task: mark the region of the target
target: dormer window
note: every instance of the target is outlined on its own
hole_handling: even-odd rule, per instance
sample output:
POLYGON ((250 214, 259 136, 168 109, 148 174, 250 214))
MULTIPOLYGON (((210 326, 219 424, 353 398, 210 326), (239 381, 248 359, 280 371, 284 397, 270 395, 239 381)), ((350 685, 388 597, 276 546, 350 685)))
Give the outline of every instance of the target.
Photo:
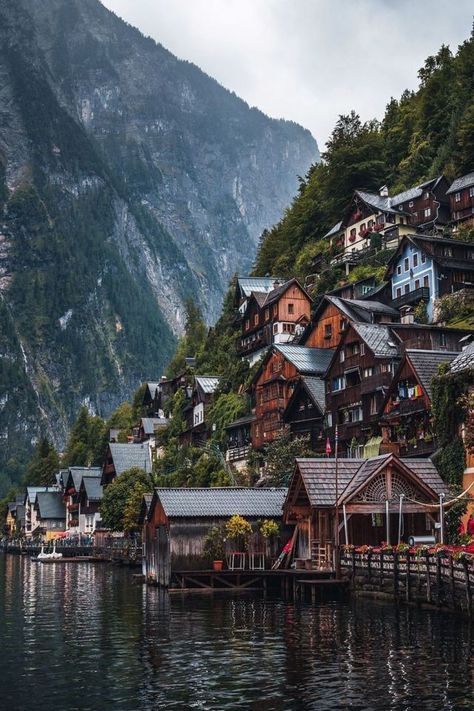
POLYGON ((460 192, 456 192, 455 195, 455 202, 459 202, 461 199, 461 194, 460 192))
POLYGON ((413 201, 409 201, 408 206, 410 208, 412 208, 414 206, 414 202, 413 201))

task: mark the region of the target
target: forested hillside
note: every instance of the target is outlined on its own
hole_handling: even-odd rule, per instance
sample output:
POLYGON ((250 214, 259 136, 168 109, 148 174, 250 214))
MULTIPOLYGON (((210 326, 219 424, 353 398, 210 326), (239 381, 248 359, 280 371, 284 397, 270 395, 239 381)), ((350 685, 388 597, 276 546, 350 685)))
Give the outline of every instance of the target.
MULTIPOLYGON (((386 183, 393 194, 443 172, 449 180, 474 169, 474 38, 472 34, 455 53, 444 45, 435 56, 428 57, 418 74, 420 82, 418 91, 406 91, 399 99, 391 98, 382 121, 374 120, 364 123, 354 112, 341 116, 327 144, 322 162, 312 167, 300 185, 298 194, 280 222, 263 234, 254 269, 254 275, 276 274, 280 276, 305 276, 310 272, 312 257, 328 248, 326 242, 319 242, 325 233, 339 220, 355 189, 374 191, 386 183)), ((336 285, 337 274, 327 275, 320 285, 319 292, 336 285)))

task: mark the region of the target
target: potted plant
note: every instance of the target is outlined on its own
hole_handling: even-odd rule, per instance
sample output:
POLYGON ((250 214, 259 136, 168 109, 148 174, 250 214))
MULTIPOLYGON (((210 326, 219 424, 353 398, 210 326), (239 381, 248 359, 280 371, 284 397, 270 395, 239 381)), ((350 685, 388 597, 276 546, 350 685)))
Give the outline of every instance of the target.
POLYGON ((212 561, 213 569, 216 571, 222 571, 225 557, 226 541, 226 535, 225 526, 222 524, 218 525, 212 526, 208 531, 204 541, 204 554, 212 561))
POLYGON ((235 515, 230 518, 225 527, 227 538, 234 541, 236 551, 243 552, 247 549, 249 540, 252 533, 252 528, 250 523, 240 515, 235 515))
POLYGON ((275 541, 280 529, 279 524, 275 520, 271 519, 265 519, 259 523, 259 529, 260 533, 265 540, 266 544, 267 551, 267 555, 272 555, 272 548, 274 547, 275 541))

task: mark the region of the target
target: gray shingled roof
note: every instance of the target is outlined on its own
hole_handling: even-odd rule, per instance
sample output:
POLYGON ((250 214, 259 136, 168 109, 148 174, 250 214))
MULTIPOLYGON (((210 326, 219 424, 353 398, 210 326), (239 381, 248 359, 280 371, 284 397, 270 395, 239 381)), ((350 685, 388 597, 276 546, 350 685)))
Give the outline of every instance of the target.
POLYGON ((151 464, 149 447, 147 443, 140 444, 130 443, 110 443, 109 445, 115 469, 117 476, 133 467, 137 467, 143 469, 147 472, 151 472, 151 464))
POLYGON ((447 191, 447 195, 461 190, 464 188, 474 185, 474 172, 468 174, 455 179, 447 191))
POLYGON ((431 400, 432 395, 431 390, 431 382, 434 376, 438 375, 438 367, 443 363, 451 363, 460 353, 454 352, 443 351, 406 349, 406 355, 414 370, 420 383, 431 400))
POLYGON ((324 414, 326 405, 325 400, 325 381, 321 378, 310 376, 303 376, 302 380, 314 403, 318 405, 322 413, 324 414))
POLYGON ((252 292, 261 292, 268 293, 273 290, 275 281, 283 282, 283 280, 277 277, 238 277, 238 284, 240 289, 247 297, 251 295, 252 292))
POLYGON ((221 488, 156 488, 155 492, 161 503, 167 516, 171 518, 191 518, 195 517, 224 518, 237 514, 250 518, 271 517, 282 517, 282 508, 287 492, 287 488, 256 488, 234 487, 223 487, 221 488))
POLYGON ((94 477, 84 476, 82 480, 82 485, 88 500, 91 501, 100 501, 103 497, 103 489, 100 478, 94 477))
POLYGON ((237 428, 246 424, 250 424, 256 420, 256 416, 254 414, 250 414, 239 418, 231 423, 224 428, 227 429, 233 429, 237 428))
POLYGON ((167 426, 170 422, 170 420, 166 418, 157 417, 147 418, 145 417, 141 419, 141 423, 145 434, 154 434, 157 429, 167 426))
POLYGON ((455 373, 471 369, 474 369, 474 340, 469 345, 465 347, 463 351, 455 357, 450 366, 450 372, 455 373))
POLYGON ((157 390, 159 389, 159 383, 157 382, 147 382, 147 387, 150 393, 150 394, 154 399, 157 390))
POLYGON ((323 239, 328 238, 341 231, 342 225, 342 221, 340 221, 334 225, 323 237, 323 239))
POLYGON ((220 381, 220 376, 212 376, 206 375, 204 376, 196 376, 195 380, 197 385, 199 385, 202 390, 205 394, 213 394, 217 389, 219 385, 220 381))
POLYGON ((261 309, 264 305, 267 297, 267 292, 255 291, 251 293, 253 297, 254 297, 257 302, 258 305, 261 309))
POLYGON ((25 501, 27 496, 29 500, 31 505, 34 505, 36 501, 37 494, 41 492, 45 492, 48 491, 48 487, 27 487, 25 501))
POLYGON ((71 479, 75 489, 77 493, 80 488, 83 477, 87 476, 90 477, 95 477, 100 480, 102 472, 101 468, 95 467, 70 467, 68 471, 69 473, 66 482, 71 479))
POLYGON ((374 194, 363 191, 357 190, 356 192, 359 197, 368 205, 372 207, 378 211, 390 213, 399 213, 400 211, 394 209, 391 205, 391 198, 387 196, 381 196, 377 194, 374 194))
POLYGON ((358 470, 341 494, 339 500, 344 501, 348 500, 351 496, 364 482, 368 480, 373 473, 391 457, 391 454, 385 454, 360 461, 360 465, 358 470))
POLYGON ((280 352, 291 363, 296 367, 299 373, 310 375, 322 375, 328 367, 334 353, 333 349, 311 348, 295 345, 275 345, 274 348, 280 352))
POLYGON ((360 336, 373 353, 375 357, 384 357, 382 358, 395 357, 398 355, 398 349, 394 342, 395 340, 388 326, 382 324, 352 323, 354 329, 360 336))
POLYGON ((373 314, 383 314, 399 318, 399 313, 395 309, 380 302, 368 299, 344 299, 338 296, 326 295, 321 303, 328 301, 334 305, 352 321, 371 323, 373 314))
POLYGON ((41 520, 52 519, 65 520, 66 516, 66 510, 62 495, 58 492, 46 491, 48 492, 38 492, 35 506, 38 508, 38 515, 41 520))
MULTIPOLYGON (((304 482, 311 506, 334 506, 336 494, 335 479, 335 459, 331 458, 297 458, 296 462, 300 473, 304 482)), ((339 492, 342 492, 357 471, 361 467, 362 460, 355 459, 342 458, 338 460, 338 480, 339 492)))

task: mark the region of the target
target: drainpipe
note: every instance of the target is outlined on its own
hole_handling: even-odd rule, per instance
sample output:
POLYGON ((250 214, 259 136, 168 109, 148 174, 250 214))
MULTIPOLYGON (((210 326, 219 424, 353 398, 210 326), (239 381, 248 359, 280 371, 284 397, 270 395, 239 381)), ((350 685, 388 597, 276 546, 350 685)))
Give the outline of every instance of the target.
POLYGON ((402 543, 401 542, 402 530, 403 516, 402 509, 404 494, 400 494, 399 513, 399 518, 398 539, 398 544, 402 543))
POLYGON ((389 546, 390 544, 390 529, 389 508, 389 500, 387 499, 385 503, 386 515, 386 541, 389 546))

